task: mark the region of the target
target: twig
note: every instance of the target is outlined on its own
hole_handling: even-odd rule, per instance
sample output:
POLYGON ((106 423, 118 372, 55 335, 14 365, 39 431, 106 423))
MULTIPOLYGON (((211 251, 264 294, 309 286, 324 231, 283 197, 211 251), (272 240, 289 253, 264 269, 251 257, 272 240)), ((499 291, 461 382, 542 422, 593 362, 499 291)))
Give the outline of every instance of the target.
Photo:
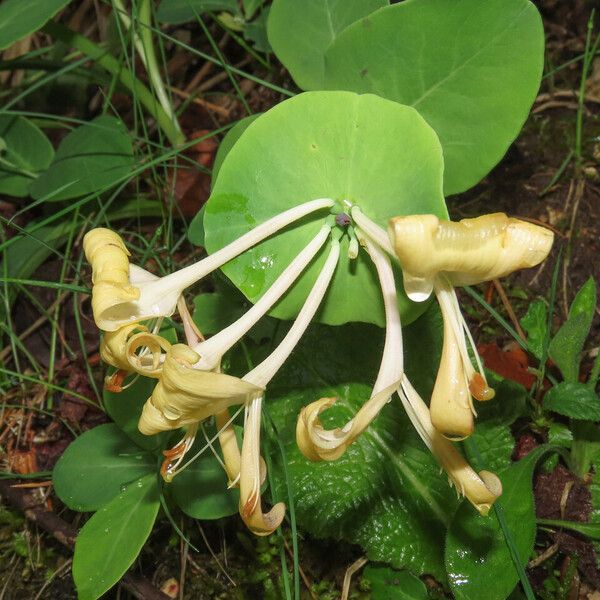
MULTIPOLYGON (((0 495, 6 501, 23 512, 27 519, 34 522, 63 545, 72 549, 77 535, 77 529, 52 512, 40 506, 30 494, 13 486, 9 480, 0 480, 0 495)), ((145 578, 132 573, 126 573, 122 579, 122 583, 138 600, 169 600, 169 597, 158 590, 145 578)))
POLYGON ((550 546, 543 552, 533 559, 527 564, 527 568, 530 569, 536 568, 557 552, 559 548, 559 543, 555 543, 550 546))
POLYGON ((362 557, 354 562, 346 571, 344 578, 342 592, 341 596, 341 600, 347 600, 349 595, 351 581, 353 574, 362 568, 368 561, 368 558, 362 557))
POLYGON ((46 581, 33 600, 39 600, 42 596, 43 592, 50 586, 53 580, 64 572, 68 570, 72 563, 72 559, 68 559, 65 563, 58 568, 46 581))
POLYGON ((517 318, 511 303, 502 285, 499 280, 495 279, 494 278, 493 283, 494 287, 499 296, 506 311, 516 331, 521 339, 526 342, 527 340, 526 336, 520 325, 519 321, 517 318))
POLYGON ((193 103, 206 109, 217 113, 226 118, 228 118, 230 114, 229 110, 216 104, 212 103, 201 98, 194 97, 194 94, 179 89, 171 86, 170 91, 181 98, 188 99, 193 103))

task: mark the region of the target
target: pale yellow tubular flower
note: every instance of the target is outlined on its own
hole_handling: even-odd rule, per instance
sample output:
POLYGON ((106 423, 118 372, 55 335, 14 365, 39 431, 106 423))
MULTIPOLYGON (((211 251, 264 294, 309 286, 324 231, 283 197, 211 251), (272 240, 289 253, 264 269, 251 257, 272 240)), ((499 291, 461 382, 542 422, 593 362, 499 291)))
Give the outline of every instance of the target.
POLYGON ((418 302, 426 299, 432 292, 436 275, 443 272, 453 286, 470 285, 502 277, 520 269, 536 266, 547 257, 553 242, 553 233, 548 229, 517 219, 508 217, 503 213, 496 213, 456 222, 441 220, 433 215, 415 215, 396 217, 389 221, 389 235, 395 252, 403 269, 405 291, 410 298, 418 302))
POLYGON ((319 418, 320 413, 335 404, 336 398, 323 398, 303 408, 298 419, 296 431, 297 444, 302 453, 310 460, 337 460, 355 440, 373 421, 400 385, 403 369, 402 331, 397 303, 396 287, 390 261, 379 246, 372 242, 368 237, 364 237, 364 243, 377 271, 383 296, 386 319, 386 336, 380 369, 370 397, 351 420, 343 427, 330 430, 324 429, 319 418))
POLYGON ((240 476, 240 515, 248 528, 256 535, 263 536, 271 534, 282 522, 285 515, 285 504, 281 502, 276 503, 266 514, 262 509, 260 485, 261 485, 260 437, 261 419, 261 412, 263 397, 261 396, 252 400, 246 411, 241 459, 240 476))
POLYGON ((502 483, 496 475, 488 471, 483 471, 476 473, 450 441, 440 434, 432 424, 428 407, 413 387, 407 378, 403 377, 401 388, 398 392, 403 405, 413 425, 442 468, 446 471, 449 477, 450 483, 454 485, 459 493, 467 498, 480 514, 487 515, 495 501, 499 498, 502 492, 502 483))
POLYGON ((93 268, 93 279, 92 302, 96 324, 104 331, 113 331, 127 324, 153 318, 169 316, 175 311, 178 300, 184 290, 237 256, 278 231, 310 213, 332 207, 335 201, 329 199, 317 199, 292 208, 262 223, 228 245, 196 263, 160 278, 146 277, 142 269, 129 267, 127 251, 120 237, 110 230, 98 229, 90 231, 83 240, 86 255, 93 268), (130 274, 137 277, 136 285, 131 285, 130 274))
MULTIPOLYGON (((267 513, 263 513, 260 492, 260 486, 262 479, 260 453, 260 432, 262 397, 256 396, 246 408, 240 470, 240 514, 248 527, 257 535, 268 535, 280 525, 284 517, 285 507, 283 503, 278 503, 267 513)), ((294 349, 313 318, 329 286, 339 259, 340 247, 338 240, 334 239, 331 243, 331 249, 323 267, 296 319, 283 339, 274 351, 261 363, 243 377, 244 380, 264 388, 281 367, 294 349)))
POLYGON ((98 228, 90 231, 84 236, 83 243, 85 255, 92 268, 92 308, 96 325, 105 331, 103 315, 116 305, 127 304, 138 300, 140 296, 140 289, 130 284, 129 275, 129 253, 121 237, 113 231, 103 228, 98 228))
POLYGON ((444 322, 444 341, 440 366, 430 405, 433 424, 443 434, 452 439, 463 439, 473 433, 475 412, 472 397, 482 402, 494 398, 494 391, 488 386, 480 359, 459 307, 454 286, 474 284, 506 275, 518 269, 535 266, 545 259, 551 248, 553 235, 551 231, 533 224, 508 217, 501 212, 472 219, 465 219, 459 222, 442 221, 433 215, 414 215, 390 219, 389 235, 403 272, 404 286, 408 296, 415 301, 424 301, 434 292, 440 306, 444 322), (474 369, 468 352, 467 339, 471 346, 478 368, 474 369))
POLYGON ((161 369, 158 382, 144 407, 138 426, 140 431, 146 435, 152 435, 162 431, 180 428, 202 421, 221 412, 230 406, 247 403, 254 397, 265 391, 260 387, 235 377, 220 373, 200 371, 191 367, 198 359, 198 355, 190 348, 183 344, 175 344, 168 349, 161 369))

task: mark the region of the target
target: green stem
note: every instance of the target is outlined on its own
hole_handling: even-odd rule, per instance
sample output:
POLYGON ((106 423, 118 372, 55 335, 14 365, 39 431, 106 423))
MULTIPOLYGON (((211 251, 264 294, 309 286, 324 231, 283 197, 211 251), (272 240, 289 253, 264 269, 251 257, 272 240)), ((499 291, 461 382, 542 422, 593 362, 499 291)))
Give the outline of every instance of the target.
POLYGON ((137 20, 140 26, 139 32, 132 26, 132 22, 121 0, 113 0, 114 10, 121 19, 126 29, 130 31, 138 54, 142 63, 147 70, 152 87, 160 104, 171 120, 176 131, 182 136, 181 129, 161 77, 152 38, 151 5, 149 0, 139 0, 137 20))
POLYGON ((42 30, 56 39, 76 49, 86 55, 114 76, 126 88, 137 95, 141 103, 154 118, 173 146, 178 146, 184 143, 185 139, 171 118, 159 104, 149 89, 128 70, 124 70, 118 60, 105 49, 94 43, 82 35, 54 21, 49 21, 42 30))

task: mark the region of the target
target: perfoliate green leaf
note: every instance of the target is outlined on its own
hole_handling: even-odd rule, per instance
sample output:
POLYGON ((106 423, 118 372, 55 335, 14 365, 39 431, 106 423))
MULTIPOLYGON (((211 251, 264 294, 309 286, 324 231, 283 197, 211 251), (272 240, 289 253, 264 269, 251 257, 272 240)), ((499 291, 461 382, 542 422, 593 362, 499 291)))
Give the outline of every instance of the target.
POLYGON ((211 11, 221 11, 238 12, 237 0, 162 0, 158 8, 156 16, 158 21, 171 24, 177 24, 196 20, 198 15, 211 11))
POLYGON ((273 0, 267 27, 269 41, 278 58, 286 67, 300 88, 306 90, 318 90, 324 88, 324 55, 328 47, 345 28, 376 10, 389 4, 389 0, 302 0, 273 0))
POLYGON ((550 343, 549 348, 549 356, 556 362, 566 382, 578 382, 580 359, 586 339, 589 333, 596 306, 596 287, 594 279, 590 278, 578 292, 570 308, 567 321, 562 325, 550 343))
MULTIPOLYGON (((447 535, 445 557, 450 586, 456 600, 504 600, 511 593, 519 578, 504 534, 494 510, 485 520, 479 517, 465 501, 456 513, 447 535)), ((545 447, 540 447, 499 474, 504 490, 496 505, 500 504, 509 531, 522 563, 526 564, 533 549, 536 527, 532 481, 533 471, 538 460, 549 450, 545 447)))
POLYGON ((428 600, 429 596, 427 592, 427 589, 422 581, 408 571, 397 571, 387 567, 367 565, 363 572, 362 578, 368 582, 370 586, 370 597, 373 600, 428 600))
POLYGON ((137 557, 153 527, 160 504, 156 474, 150 474, 132 483, 111 501, 95 513, 80 531, 76 541, 73 563, 73 576, 78 593, 79 600, 96 600, 118 582, 137 557))
POLYGON ((4 147, 0 149, 0 193, 18 197, 28 196, 30 186, 40 172, 46 169, 50 164, 54 155, 53 147, 43 132, 30 121, 22 117, 14 115, 0 115, 0 137, 3 141, 4 147))
POLYGON ((0 50, 7 48, 15 42, 39 29, 62 8, 68 4, 70 0, 3 0, 0 4, 0 50))
MULTIPOLYGON (((372 93, 415 107, 436 131, 445 150, 444 192, 448 195, 464 191, 477 183, 499 162, 524 124, 539 87, 544 63, 544 34, 541 17, 533 4, 526 0, 453 0, 450 8, 447 0, 409 0, 380 10, 348 27, 331 44, 325 54, 325 89, 344 89, 364 93, 372 93)), ((306 36, 306 44, 312 41, 310 36, 306 36)))
POLYGON ((519 322, 527 334, 527 341, 529 349, 537 359, 542 359, 544 341, 547 333, 548 325, 547 307, 545 301, 537 299, 530 303, 526 314, 519 322))
POLYGON ((592 387, 586 384, 577 382, 561 382, 554 386, 545 394, 543 402, 544 408, 574 419, 595 421, 600 420, 600 399, 592 387))
MULTIPOLYGON (((221 142, 217 151, 212 169, 212 185, 214 185, 222 164, 226 156, 250 124, 256 120, 263 113, 258 113, 240 119, 226 134, 221 142)), ((190 226, 190 227, 190 238, 192 242, 200 245, 192 236, 194 220, 190 226)))
MULTIPOLYGON (((341 203, 345 198, 358 205, 366 215, 385 228, 391 216, 415 213, 447 214, 441 191, 442 169, 441 149, 435 133, 413 109, 372 95, 358 95, 346 92, 309 92, 282 102, 252 123, 235 144, 223 162, 204 214, 205 243, 208 252, 214 252, 260 223, 296 205, 319 198, 330 198, 341 203)), ((256 301, 318 232, 329 215, 326 210, 309 216, 259 244, 224 266, 222 270, 251 301, 256 301)), ((355 261, 347 257, 348 239, 346 235, 342 240, 341 258, 319 315, 320 321, 332 324, 359 321, 383 324, 383 306, 372 263, 363 250, 355 261)), ((283 320, 294 317, 307 296, 324 261, 326 252, 322 251, 270 314, 283 320)), ((414 305, 401 294, 400 305, 405 322, 410 322, 425 309, 424 305, 414 305)))
POLYGON ((147 474, 156 472, 156 457, 140 449, 114 424, 104 424, 86 432, 69 445, 54 468, 53 475, 54 489, 61 500, 71 509, 82 512, 97 510, 118 495, 126 486, 147 474))
MULTIPOLYGON (((354 324, 343 327, 313 326, 268 390, 266 408, 273 419, 287 456, 287 474, 291 481, 297 518, 301 527, 318 537, 332 537, 361 545, 369 558, 420 573, 427 572, 444 581, 443 554, 444 532, 458 501, 445 476, 417 435, 395 396, 367 430, 337 461, 312 463, 301 455, 296 444, 295 433, 297 418, 302 407, 324 396, 340 398, 334 408, 322 414, 325 427, 344 424, 369 396, 381 355, 383 336, 379 329, 364 325, 354 324)), ((427 315, 405 329, 406 351, 411 378, 420 388, 432 386, 439 353, 439 321, 427 315), (428 355, 428 362, 419 361, 420 352, 428 355)), ((286 483, 276 445, 272 445, 270 453, 277 466, 277 498, 286 499, 286 483)))
POLYGON ((101 116, 73 130, 61 143, 49 168, 36 179, 31 187, 31 194, 35 199, 60 200, 68 199, 109 188, 131 173, 134 162, 131 138, 124 124, 116 118, 109 116, 101 116))

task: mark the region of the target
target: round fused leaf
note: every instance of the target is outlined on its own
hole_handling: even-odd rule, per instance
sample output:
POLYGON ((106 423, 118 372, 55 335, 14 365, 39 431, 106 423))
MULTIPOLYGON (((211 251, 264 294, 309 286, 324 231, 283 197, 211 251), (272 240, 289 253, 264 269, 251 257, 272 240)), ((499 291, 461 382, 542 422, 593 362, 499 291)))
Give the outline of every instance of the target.
POLYGON ((544 34, 541 18, 535 6, 527 0, 452 0, 407 0, 378 11, 349 27, 334 40, 325 54, 325 88, 373 93, 415 107, 436 131, 444 148, 445 174, 444 188, 447 195, 464 191, 479 182, 502 157, 524 124, 539 87, 544 62, 544 34))
POLYGON ((268 18, 267 31, 270 44, 277 56, 290 72, 298 86, 305 90, 323 89, 324 80, 324 55, 327 48, 340 32, 356 21, 376 10, 389 4, 388 0, 274 0, 268 18))
MULTIPOLYGON (((348 92, 308 92, 283 102, 260 117, 248 127, 224 160, 205 211, 204 221, 206 250, 214 252, 260 223, 293 206, 318 198, 330 198, 340 202, 346 199, 361 207, 364 213, 385 228, 390 217, 403 214, 433 213, 443 217, 447 215, 442 190, 443 165, 441 148, 435 133, 414 109, 371 95, 359 95, 348 92)), ((256 301, 315 235, 329 215, 326 210, 311 215, 258 245, 223 267, 223 271, 251 301, 256 301)), ((381 293, 371 261, 363 250, 354 261, 347 257, 348 239, 346 235, 342 240, 341 258, 318 318, 329 325, 361 320, 381 325, 384 321, 381 293)), ((293 318, 305 300, 327 254, 326 246, 271 314, 282 319, 293 318)), ((413 320, 425 307, 412 304, 402 295, 400 305, 405 321, 413 320)))

